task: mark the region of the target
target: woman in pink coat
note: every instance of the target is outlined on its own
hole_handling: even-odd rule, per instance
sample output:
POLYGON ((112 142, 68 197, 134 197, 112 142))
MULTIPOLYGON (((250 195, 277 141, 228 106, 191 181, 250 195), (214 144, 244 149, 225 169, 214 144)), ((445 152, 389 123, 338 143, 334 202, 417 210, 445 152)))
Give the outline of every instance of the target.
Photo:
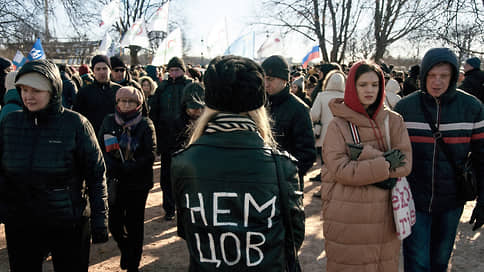
POLYGON ((329 106, 334 116, 329 125, 323 144, 323 160, 321 193, 323 202, 322 207, 323 227, 327 257, 327 271, 380 271, 385 272, 398 271, 400 241, 397 237, 393 216, 391 201, 391 188, 396 184, 396 178, 408 175, 411 170, 411 146, 406 128, 401 116, 384 106, 385 95, 383 74, 377 65, 363 61, 353 64, 346 82, 344 99, 336 98, 330 101, 329 106), (389 134, 391 146, 386 145, 384 122, 385 118, 389 118, 389 134), (354 134, 350 128, 352 123, 354 134))

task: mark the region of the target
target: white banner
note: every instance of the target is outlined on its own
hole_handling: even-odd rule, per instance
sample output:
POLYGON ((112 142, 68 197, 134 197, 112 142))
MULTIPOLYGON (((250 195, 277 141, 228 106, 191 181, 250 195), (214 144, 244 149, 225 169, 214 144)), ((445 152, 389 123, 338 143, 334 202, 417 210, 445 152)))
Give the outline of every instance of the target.
POLYGON ((102 9, 101 13, 101 17, 102 21, 101 20, 100 26, 104 26, 109 27, 115 23, 120 17, 120 1, 118 0, 114 0, 108 4, 102 9))
POLYGON ((177 28, 168 35, 163 41, 158 48, 152 61, 152 65, 159 66, 167 63, 173 57, 178 57, 182 58, 183 54, 182 34, 180 28, 177 28))
POLYGON ((121 48, 122 47, 127 47, 131 45, 134 45, 139 46, 143 48, 150 48, 149 40, 146 29, 146 26, 143 18, 139 18, 130 28, 124 35, 120 43, 121 48))
POLYGON ((159 8, 158 8, 154 15, 152 17, 147 25, 147 29, 150 31, 160 31, 167 32, 168 26, 168 18, 169 2, 168 2, 159 8))

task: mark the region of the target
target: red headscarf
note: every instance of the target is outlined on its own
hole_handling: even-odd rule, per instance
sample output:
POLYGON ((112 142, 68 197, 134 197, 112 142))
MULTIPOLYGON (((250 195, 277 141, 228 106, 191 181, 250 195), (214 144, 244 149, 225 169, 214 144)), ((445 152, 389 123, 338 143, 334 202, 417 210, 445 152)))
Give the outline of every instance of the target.
POLYGON ((375 101, 378 105, 375 111, 370 117, 364 107, 359 100, 356 88, 356 72, 359 66, 365 64, 369 64, 368 62, 363 60, 356 63, 350 69, 346 83, 344 97, 344 103, 351 109, 368 117, 374 119, 374 118, 383 106, 385 97, 385 83, 383 72, 379 68, 380 72, 376 74, 378 75, 380 84, 379 85, 379 92, 377 97, 377 101, 375 101))

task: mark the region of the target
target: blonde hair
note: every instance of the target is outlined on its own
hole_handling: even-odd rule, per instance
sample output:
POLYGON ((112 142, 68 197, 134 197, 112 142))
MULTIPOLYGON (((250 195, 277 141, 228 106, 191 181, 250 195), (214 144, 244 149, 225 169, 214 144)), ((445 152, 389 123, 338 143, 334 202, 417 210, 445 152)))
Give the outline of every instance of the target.
MULTIPOLYGON (((254 110, 244 113, 239 113, 242 115, 246 115, 250 117, 256 124, 258 131, 264 142, 267 146, 275 148, 277 145, 273 136, 271 129, 271 120, 264 106, 262 106, 254 110)), ((192 144, 202 136, 209 121, 212 118, 220 112, 220 111, 206 107, 205 108, 203 113, 200 117, 191 131, 191 135, 187 147, 192 144)))

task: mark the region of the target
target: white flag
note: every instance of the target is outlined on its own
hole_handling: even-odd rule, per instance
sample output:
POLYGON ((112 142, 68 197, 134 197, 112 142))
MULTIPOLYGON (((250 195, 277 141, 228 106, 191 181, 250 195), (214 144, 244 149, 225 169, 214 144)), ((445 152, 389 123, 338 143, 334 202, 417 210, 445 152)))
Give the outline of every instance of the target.
POLYGON ((260 58, 264 58, 268 57, 272 55, 279 55, 283 54, 284 47, 282 42, 282 38, 277 34, 273 34, 266 39, 260 47, 257 52, 257 57, 260 58))
POLYGON ((182 58, 183 54, 182 34, 180 28, 177 28, 166 37, 160 45, 156 52, 154 57, 152 61, 152 65, 159 66, 167 63, 171 58, 176 56, 182 58))
POLYGON ((101 20, 100 26, 105 26, 109 27, 117 21, 120 17, 120 1, 118 0, 114 0, 108 4, 102 9, 101 13, 101 17, 102 21, 101 20))
POLYGON ((110 35, 106 32, 106 33, 103 38, 103 40, 102 40, 98 50, 98 54, 105 55, 107 55, 108 51, 111 46, 112 42, 112 39, 110 35))
POLYGON ((210 31, 206 39, 206 43, 207 55, 210 59, 217 56, 222 55, 228 46, 228 41, 229 39, 227 29, 227 25, 225 20, 223 20, 214 25, 210 31))
POLYGON ((131 45, 134 45, 139 46, 143 48, 149 48, 150 46, 145 24, 143 18, 140 18, 135 22, 133 24, 124 35, 120 43, 121 47, 127 47, 131 45))
POLYGON ((160 31, 167 32, 168 22, 168 16, 169 2, 168 2, 159 8, 157 10, 150 20, 147 26, 148 30, 151 31, 160 31))

